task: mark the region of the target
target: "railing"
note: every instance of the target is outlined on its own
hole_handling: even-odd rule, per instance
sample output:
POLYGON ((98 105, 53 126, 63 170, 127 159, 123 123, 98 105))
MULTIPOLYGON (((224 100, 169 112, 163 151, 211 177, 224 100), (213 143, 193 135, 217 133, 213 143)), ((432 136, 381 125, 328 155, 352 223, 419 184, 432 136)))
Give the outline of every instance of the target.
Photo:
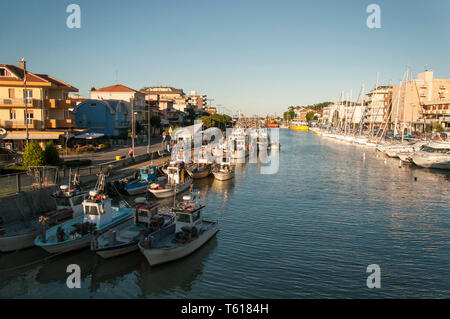
MULTIPOLYGON (((27 126, 25 121, 21 120, 0 120, 0 127, 7 129, 17 129, 24 128, 27 126)), ((26 122, 28 122, 28 128, 39 129, 43 128, 42 127, 42 122, 43 121, 30 119, 26 122)))
POLYGON ((71 119, 65 119, 61 120, 53 119, 47 119, 49 120, 45 120, 45 127, 48 128, 69 128, 74 126, 74 121, 71 119))
POLYGON ((2 98, 4 99, 0 99, 0 106, 25 106, 25 102, 28 107, 41 108, 42 108, 42 102, 41 100, 29 98, 25 99, 13 98, 6 99, 2 98))
POLYGON ((45 108, 66 108, 75 107, 75 102, 70 101, 72 100, 56 99, 46 99, 45 98, 44 103, 45 108))

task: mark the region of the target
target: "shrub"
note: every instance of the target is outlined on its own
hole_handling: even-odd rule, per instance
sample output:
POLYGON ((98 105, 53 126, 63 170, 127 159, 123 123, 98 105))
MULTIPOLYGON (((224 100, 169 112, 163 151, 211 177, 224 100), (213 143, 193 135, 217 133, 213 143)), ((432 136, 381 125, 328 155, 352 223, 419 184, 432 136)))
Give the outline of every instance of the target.
POLYGON ((60 160, 58 151, 53 142, 54 141, 50 141, 48 142, 47 142, 45 147, 44 154, 45 164, 47 165, 51 165, 55 166, 59 164, 60 160))
POLYGON ((42 149, 36 142, 32 140, 28 144, 25 148, 23 156, 23 165, 27 168, 31 166, 43 166, 45 163, 44 151, 42 149))

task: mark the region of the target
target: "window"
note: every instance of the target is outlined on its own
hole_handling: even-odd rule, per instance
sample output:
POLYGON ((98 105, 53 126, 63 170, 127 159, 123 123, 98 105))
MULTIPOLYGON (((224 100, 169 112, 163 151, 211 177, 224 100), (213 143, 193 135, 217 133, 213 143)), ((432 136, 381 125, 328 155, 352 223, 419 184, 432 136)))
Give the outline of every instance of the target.
POLYGON ((0 68, 0 76, 8 76, 8 73, 6 69, 4 68, 0 68))
POLYGON ((193 222, 197 221, 200 217, 200 211, 198 211, 192 214, 193 220, 193 222))
POLYGON ((98 211, 96 206, 85 206, 85 214, 90 215, 98 215, 98 211))
POLYGON ((9 98, 14 99, 15 97, 15 89, 13 88, 9 88, 9 98))
POLYGON ((10 110, 10 118, 11 120, 15 120, 16 118, 16 111, 14 110, 10 110))
POLYGON ((190 223, 190 215, 186 214, 177 214, 177 221, 180 222, 186 223, 190 223))
POLYGON ((33 97, 33 91, 31 90, 26 90, 25 93, 26 102, 29 103, 31 103, 31 101, 33 97))
POLYGON ((34 117, 33 111, 28 111, 28 113, 26 115, 26 120, 29 125, 32 124, 34 117))

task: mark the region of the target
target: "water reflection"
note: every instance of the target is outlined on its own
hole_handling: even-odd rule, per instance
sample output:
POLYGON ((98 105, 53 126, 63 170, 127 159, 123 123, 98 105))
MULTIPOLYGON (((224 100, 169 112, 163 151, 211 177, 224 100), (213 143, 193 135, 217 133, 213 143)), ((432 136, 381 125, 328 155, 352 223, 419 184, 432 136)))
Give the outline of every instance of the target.
POLYGON ((191 290, 197 279, 202 275, 204 267, 208 264, 208 256, 215 250, 218 245, 216 235, 213 238, 198 250, 185 258, 178 261, 153 267, 148 266, 143 268, 138 271, 136 276, 137 284, 141 291, 140 297, 170 296, 177 291, 179 295, 183 295, 191 290))

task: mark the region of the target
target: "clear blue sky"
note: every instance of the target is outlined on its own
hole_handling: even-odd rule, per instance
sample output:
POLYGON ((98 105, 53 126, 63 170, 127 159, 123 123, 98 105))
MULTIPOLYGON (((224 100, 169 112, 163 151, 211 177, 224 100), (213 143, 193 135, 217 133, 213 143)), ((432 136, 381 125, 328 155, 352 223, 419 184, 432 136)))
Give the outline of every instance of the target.
POLYGON ((377 72, 380 72, 381 84, 396 83, 402 78, 406 66, 410 66, 416 73, 422 71, 427 63, 437 76, 450 78, 450 22, 450 0, 418 1, 395 0, 386 1, 328 0, 306 1, 228 0, 130 1, 70 0, 21 1, 1 0, 0 5, 2 16, 0 20, 0 63, 15 63, 24 56, 31 72, 50 74, 79 88, 81 94, 87 96, 90 88, 115 84, 115 75, 117 70, 119 83, 138 89, 144 86, 167 85, 208 94, 217 104, 249 114, 276 113, 280 115, 290 105, 301 105, 337 99, 341 90, 359 92, 363 81, 369 89, 375 86, 377 72), (66 8, 71 2, 81 6, 81 29, 66 28, 66 8), (366 8, 371 2, 381 6, 381 29, 368 29, 366 8))

